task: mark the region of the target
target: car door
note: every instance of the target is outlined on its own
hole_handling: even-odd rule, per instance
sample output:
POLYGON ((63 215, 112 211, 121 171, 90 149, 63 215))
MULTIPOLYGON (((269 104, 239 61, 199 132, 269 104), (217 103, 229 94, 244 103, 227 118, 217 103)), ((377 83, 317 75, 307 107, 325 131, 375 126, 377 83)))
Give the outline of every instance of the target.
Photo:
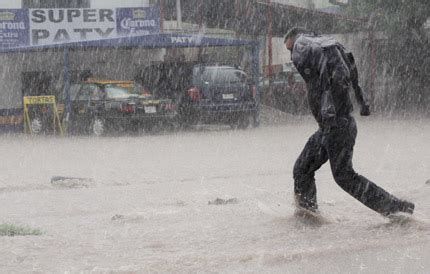
POLYGON ((80 88, 72 102, 72 110, 74 118, 76 125, 79 129, 86 129, 91 121, 91 107, 90 105, 91 101, 91 97, 98 88, 97 84, 83 83, 80 88))

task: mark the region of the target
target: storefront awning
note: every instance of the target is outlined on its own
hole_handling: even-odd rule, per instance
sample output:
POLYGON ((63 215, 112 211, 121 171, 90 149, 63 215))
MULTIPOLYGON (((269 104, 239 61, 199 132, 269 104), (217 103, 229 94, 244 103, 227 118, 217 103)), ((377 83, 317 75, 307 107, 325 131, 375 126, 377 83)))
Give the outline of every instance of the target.
POLYGON ((230 39, 210 37, 197 35, 177 34, 151 34, 147 35, 123 37, 117 38, 106 39, 75 42, 70 42, 47 45, 0 49, 0 52, 12 52, 33 51, 51 49, 76 49, 89 47, 106 48, 134 47, 145 48, 162 48, 185 47, 204 47, 227 46, 257 46, 257 42, 252 40, 230 39))

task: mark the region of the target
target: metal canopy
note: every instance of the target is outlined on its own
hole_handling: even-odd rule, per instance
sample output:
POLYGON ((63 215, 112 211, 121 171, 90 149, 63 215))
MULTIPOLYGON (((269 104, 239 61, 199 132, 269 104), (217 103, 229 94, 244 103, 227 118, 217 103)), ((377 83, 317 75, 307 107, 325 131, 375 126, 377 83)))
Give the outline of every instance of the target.
MULTIPOLYGON (((84 50, 88 48, 128 48, 132 47, 149 49, 162 48, 210 47, 235 46, 246 46, 251 48, 252 54, 252 79, 257 84, 259 72, 259 45, 258 41, 235 39, 216 38, 197 35, 179 34, 172 34, 160 33, 155 34, 106 39, 86 41, 76 42, 70 42, 47 45, 33 46, 14 48, 0 49, 0 53, 25 52, 34 52, 48 50, 54 50, 63 51, 64 55, 64 83, 65 105, 66 119, 67 121, 71 110, 70 85, 70 71, 69 50, 84 50)), ((258 84, 257 86, 257 93, 258 95, 258 84)))
POLYGON ((197 35, 177 34, 152 34, 148 35, 124 37, 107 39, 96 40, 76 42, 69 42, 56 44, 13 48, 0 49, 0 52, 11 52, 34 51, 50 49, 75 49, 91 47, 106 48, 136 47, 152 49, 157 48, 190 47, 205 47, 228 46, 257 46, 258 42, 250 40, 217 38, 197 35))

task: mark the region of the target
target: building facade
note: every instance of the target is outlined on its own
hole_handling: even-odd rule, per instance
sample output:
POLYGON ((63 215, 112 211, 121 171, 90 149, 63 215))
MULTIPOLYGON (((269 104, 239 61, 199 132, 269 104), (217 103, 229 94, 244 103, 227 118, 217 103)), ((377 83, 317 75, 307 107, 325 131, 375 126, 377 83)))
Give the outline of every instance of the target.
MULTIPOLYGON (((79 38, 91 39, 111 38, 112 30, 120 26, 112 22, 111 26, 108 21, 118 8, 149 8, 160 2, 156 0, 12 0, 0 2, 0 10, 28 8, 35 13, 30 13, 29 25, 39 23, 39 28, 33 28, 29 39, 30 45, 35 46, 66 41, 72 41, 79 38), (79 12, 69 12, 65 9, 84 9, 79 12)), ((22 97, 28 95, 38 95, 53 94, 60 98, 64 89, 64 51, 44 49, 21 52, 0 53, 0 116, 9 115, 22 109, 22 97)), ((244 66, 249 62, 249 54, 244 51, 235 49, 223 49, 223 53, 218 49, 143 49, 136 47, 128 48, 91 48, 83 50, 73 50, 69 52, 69 65, 72 77, 72 81, 79 78, 79 74, 84 71, 88 71, 99 78, 113 78, 127 80, 133 79, 138 71, 154 62, 158 62, 185 56, 185 60, 196 60, 197 56, 207 55, 214 56, 220 60, 228 60, 244 66)), ((199 14, 200 7, 188 6, 192 1, 180 0, 164 0, 164 10, 160 11, 165 19, 159 23, 164 32, 192 33, 219 37, 238 38, 238 30, 228 24, 224 26, 217 18, 217 13, 212 11, 210 6, 215 2, 206 1, 206 13, 201 18, 199 14), (191 14, 184 14, 185 19, 182 23, 181 5, 195 13, 191 14)), ((273 60, 272 65, 280 65, 290 62, 289 52, 285 49, 282 38, 283 32, 278 33, 271 39, 273 60)), ((329 0, 299 1, 289 0, 273 0, 274 3, 298 7, 302 10, 307 9, 319 9, 333 6, 329 0)), ((260 57, 260 63, 263 67, 268 65, 268 41, 265 31, 260 34, 247 34, 240 37, 260 41, 261 46, 260 57)), ((346 45, 358 50, 361 46, 355 39, 351 39, 347 36, 338 36, 346 45)), ((251 13, 259 9, 264 2, 248 1, 260 5, 260 7, 255 6, 251 13)), ((221 0, 230 5, 236 5, 234 1, 221 0)), ((10 15, 10 11, 3 12, 3 19, 10 15)), ((228 19, 235 18, 234 11, 228 19)), ((0 123, 9 120, 0 119, 0 123)), ((200 0, 193 0, 196 4, 200 0)))
POLYGON ((122 1, 114 0, 10 0, 6 1, 0 1, 0 9, 4 9, 11 8, 9 9, 28 8, 99 8, 101 7, 110 8, 118 6, 125 7, 139 7, 148 6, 150 0, 120 0, 122 1))

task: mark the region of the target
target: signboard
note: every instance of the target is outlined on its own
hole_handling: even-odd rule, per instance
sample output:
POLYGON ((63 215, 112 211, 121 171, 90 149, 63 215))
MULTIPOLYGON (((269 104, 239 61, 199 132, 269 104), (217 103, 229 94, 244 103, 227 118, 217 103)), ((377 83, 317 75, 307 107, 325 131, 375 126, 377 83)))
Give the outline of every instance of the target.
POLYGON ((117 11, 117 31, 119 36, 125 36, 144 35, 149 34, 156 33, 160 32, 160 24, 159 9, 157 8, 147 9, 149 8, 118 8, 117 11))
POLYGON ((25 132, 30 132, 28 133, 33 134, 32 128, 30 124, 31 124, 31 121, 28 106, 31 105, 52 105, 53 109, 53 124, 54 134, 56 131, 56 126, 58 126, 59 131, 62 136, 63 134, 63 130, 58 111, 56 104, 55 96, 50 95, 48 96, 25 96, 23 97, 24 107, 24 116, 25 132))
POLYGON ((23 97, 24 103, 24 105, 33 104, 55 104, 55 96, 48 95, 50 96, 25 96, 23 97))
POLYGON ((49 9, 7 9, 0 10, 0 48, 11 48, 23 46, 45 45, 103 39, 142 35, 156 33, 160 31, 160 14, 158 6, 153 7, 132 8, 68 9, 57 8, 49 9))
POLYGON ((42 45, 91 40, 96 40, 106 38, 111 38, 116 36, 115 28, 116 24, 115 19, 115 9, 30 9, 29 12, 30 25, 31 45, 42 45))
POLYGON ((4 9, 0 11, 0 48, 5 48, 27 46, 29 43, 29 37, 28 28, 29 30, 28 11, 25 9, 4 9))

